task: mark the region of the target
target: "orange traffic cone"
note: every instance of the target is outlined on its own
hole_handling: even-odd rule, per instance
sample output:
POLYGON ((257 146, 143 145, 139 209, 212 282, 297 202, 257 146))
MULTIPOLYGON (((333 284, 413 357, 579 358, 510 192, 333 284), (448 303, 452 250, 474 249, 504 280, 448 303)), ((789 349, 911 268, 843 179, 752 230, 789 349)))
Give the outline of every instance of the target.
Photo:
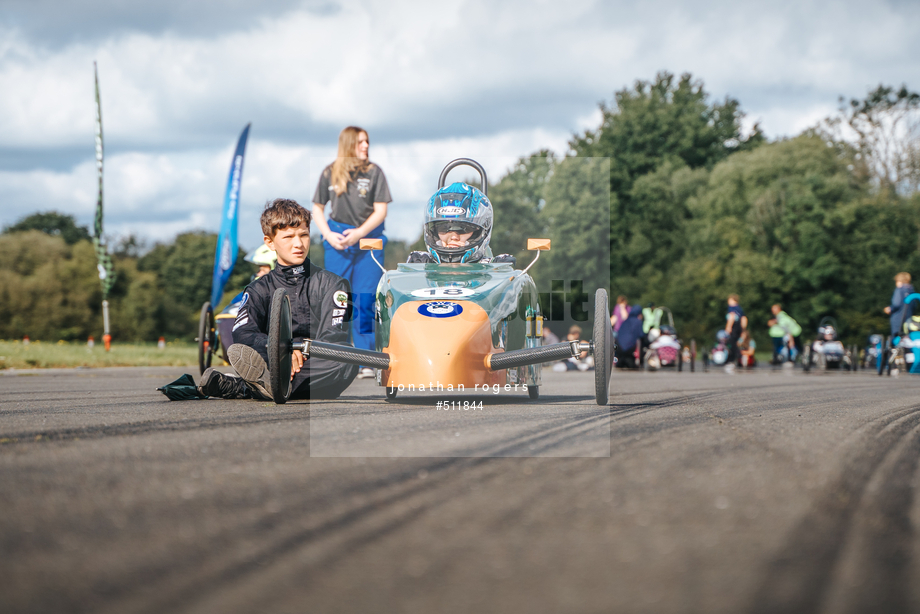
POLYGON ((87 346, 90 350, 94 348, 94 337, 89 335, 88 339, 87 346))

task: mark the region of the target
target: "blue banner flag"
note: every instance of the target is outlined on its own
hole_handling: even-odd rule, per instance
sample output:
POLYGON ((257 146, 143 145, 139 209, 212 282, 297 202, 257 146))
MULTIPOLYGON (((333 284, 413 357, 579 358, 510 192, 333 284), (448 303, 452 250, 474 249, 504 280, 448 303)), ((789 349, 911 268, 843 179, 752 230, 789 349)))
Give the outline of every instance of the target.
POLYGON ((240 187, 242 178, 244 155, 250 124, 247 125, 240 135, 231 165, 226 192, 223 210, 221 227, 216 250, 212 282, 211 305, 216 309, 222 296, 225 285, 234 267, 237 258, 238 244, 238 219, 240 187))

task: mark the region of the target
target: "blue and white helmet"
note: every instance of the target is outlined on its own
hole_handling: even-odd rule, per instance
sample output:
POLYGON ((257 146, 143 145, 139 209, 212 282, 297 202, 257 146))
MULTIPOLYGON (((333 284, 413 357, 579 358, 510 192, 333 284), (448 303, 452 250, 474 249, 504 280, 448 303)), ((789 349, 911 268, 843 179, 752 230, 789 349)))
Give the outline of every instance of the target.
POLYGON ((493 222, 493 209, 490 201, 481 191, 464 183, 457 182, 440 189, 432 196, 427 205, 424 228, 424 238, 429 254, 439 263, 457 263, 476 262, 486 256, 490 241, 493 222), (449 247, 440 240, 439 233, 454 231, 460 234, 472 234, 461 247, 449 247))

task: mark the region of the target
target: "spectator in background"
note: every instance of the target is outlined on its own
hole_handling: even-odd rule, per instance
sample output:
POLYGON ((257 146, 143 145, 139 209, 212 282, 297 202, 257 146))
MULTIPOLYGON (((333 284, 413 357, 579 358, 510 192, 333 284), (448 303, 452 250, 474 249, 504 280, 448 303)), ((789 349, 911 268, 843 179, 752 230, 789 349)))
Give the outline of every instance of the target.
POLYGON ((658 328, 664 311, 660 308, 656 308, 654 302, 649 302, 646 308, 642 310, 643 324, 643 333, 646 334, 653 328, 658 328))
POLYGON ((890 325, 892 337, 901 333, 900 328, 902 321, 907 321, 912 314, 912 306, 905 303, 905 298, 914 292, 913 286, 911 284, 911 275, 906 272, 900 272, 894 278, 896 287, 892 296, 891 304, 884 309, 885 313, 890 316, 890 325))
POLYGON ((731 294, 727 300, 728 308, 726 316, 726 324, 725 331, 729 334, 729 338, 727 342, 728 356, 725 368, 727 372, 732 372, 739 361, 739 355, 738 342, 743 331, 747 329, 747 318, 744 313, 739 304, 739 296, 736 294, 731 294))
POLYGON ((622 368, 638 368, 640 360, 637 360, 636 349, 637 344, 644 338, 642 318, 642 309, 640 305, 634 305, 629 309, 629 313, 627 319, 622 324, 618 333, 616 352, 617 363, 617 367, 622 368))
POLYGON ((613 327, 614 337, 615 339, 617 337, 618 331, 629 315, 629 307, 627 303, 627 299, 623 294, 617 297, 611 318, 611 326, 613 327))
MULTIPOLYGON (((543 346, 555 344, 560 342, 559 337, 544 323, 542 329, 542 344, 543 346)), ((553 362, 543 363, 544 366, 553 366, 554 362, 559 362, 557 361, 551 361, 553 362)))
POLYGON ((744 330, 741 335, 738 342, 738 346, 740 366, 750 368, 756 365, 755 351, 756 349, 756 343, 747 330, 744 330))
MULTIPOLYGON (((554 371, 573 371, 571 370, 587 371, 591 366, 587 360, 588 356, 588 352, 586 351, 581 353, 578 357, 572 357, 565 360, 554 365, 554 371)), ((566 341, 580 341, 582 330, 578 325, 572 325, 569 330, 566 341)))
POLYGON ((549 326, 544 323, 542 327, 543 335, 543 345, 549 345, 559 343, 560 341, 559 337, 553 333, 549 326))
MULTIPOLYGON (((391 198, 386 178, 381 168, 369 161, 369 140, 366 130, 350 125, 340 132, 337 159, 322 171, 313 199, 313 218, 322 235, 325 252, 324 267, 328 270, 348 280, 351 286, 355 318, 352 328, 353 343, 356 348, 375 350, 374 323, 376 290, 382 272, 371 256, 372 251, 360 251, 359 242, 361 238, 381 238, 386 245, 384 221, 391 198), (328 223, 323 213, 327 202, 331 205, 328 223)), ((374 370, 368 367, 361 367, 358 378, 374 377, 374 370)), ((383 251, 375 251, 378 261, 383 262, 383 251)))
MULTIPOLYGON (((800 336, 802 332, 801 326, 790 316, 783 310, 781 304, 775 304, 771 307, 771 311, 774 317, 767 322, 770 327, 769 334, 773 344, 773 363, 777 364, 781 353, 786 342, 787 335, 792 342, 797 353, 801 353, 801 341, 800 336)), ((789 359, 794 362, 796 356, 790 355, 789 359)))

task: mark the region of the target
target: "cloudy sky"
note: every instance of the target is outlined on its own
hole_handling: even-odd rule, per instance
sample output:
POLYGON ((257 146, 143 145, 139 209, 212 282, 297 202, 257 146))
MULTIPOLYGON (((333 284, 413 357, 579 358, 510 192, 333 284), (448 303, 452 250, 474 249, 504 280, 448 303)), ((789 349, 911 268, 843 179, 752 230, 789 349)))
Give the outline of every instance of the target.
POLYGON ((434 190, 440 167, 457 156, 480 158, 495 181, 519 157, 544 147, 564 154, 571 134, 598 124, 598 102, 611 100, 614 91, 664 70, 693 73, 716 99, 731 96, 740 100, 749 126, 758 121, 771 139, 794 134, 835 111, 839 95, 860 97, 880 82, 920 89, 920 4, 911 0, 812 2, 543 1, 245 0, 0 0, 0 226, 30 213, 52 209, 72 214, 89 226, 95 204, 93 60, 99 64, 106 149, 106 232, 116 237, 134 233, 150 241, 166 240, 187 229, 217 230, 232 149, 243 126, 252 121, 241 195, 240 241, 245 248, 260 242, 257 218, 265 200, 283 195, 309 204, 321 169, 333 158, 338 131, 352 123, 369 130, 372 158, 386 171, 394 197, 387 223, 389 236, 413 240, 419 235, 421 205, 434 190))

